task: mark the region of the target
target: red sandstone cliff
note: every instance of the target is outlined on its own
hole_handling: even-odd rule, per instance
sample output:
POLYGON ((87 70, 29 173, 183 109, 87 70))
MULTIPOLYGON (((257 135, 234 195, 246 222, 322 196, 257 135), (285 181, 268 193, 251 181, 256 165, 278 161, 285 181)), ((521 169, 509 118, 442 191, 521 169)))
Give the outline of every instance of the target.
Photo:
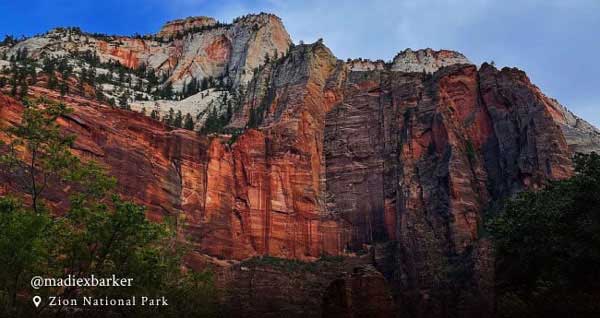
MULTIPOLYGON (((499 70, 485 63, 479 69, 460 54, 449 51, 405 51, 391 63, 363 61, 341 62, 321 43, 295 46, 287 55, 259 67, 250 80, 242 108, 234 114, 228 128, 245 128, 251 122, 255 128, 245 130, 233 143, 224 135, 207 136, 170 127, 135 112, 114 109, 74 94, 61 98, 58 93, 35 85, 29 93, 63 100, 76 111, 59 121, 66 131, 78 136, 73 151, 83 157, 100 161, 117 177, 121 194, 147 206, 151 219, 174 214, 186 220, 185 235, 194 245, 193 261, 204 255, 236 261, 263 254, 289 259, 313 260, 323 256, 342 255, 369 271, 334 277, 347 269, 327 268, 322 277, 312 275, 288 277, 270 268, 232 269, 231 289, 251 298, 274 287, 270 279, 294 281, 299 297, 309 297, 314 291, 318 300, 295 304, 287 315, 300 316, 307 305, 315 316, 324 312, 344 318, 356 310, 374 316, 404 311, 415 317, 440 317, 451 311, 462 316, 485 316, 489 310, 493 281, 489 246, 479 233, 485 209, 519 190, 541 187, 546 181, 568 177, 571 173, 571 155, 582 143, 572 117, 556 102, 543 95, 520 70, 507 68, 499 70), (452 286, 441 285, 452 268, 467 268, 467 278, 452 286), (371 303, 360 303, 361 298, 373 296, 381 311, 370 311, 371 303), (246 287, 247 279, 265 284, 246 287), (388 287, 395 299, 390 305, 388 287), (355 253, 368 252, 368 256, 358 257, 355 253), (301 279, 316 283, 311 287, 301 279)), ((186 57, 165 50, 176 76, 189 57, 191 64, 210 66, 204 59, 230 61, 235 47, 224 34, 203 53, 186 57)), ((99 46, 100 51, 123 60, 128 67, 136 66, 140 57, 136 50, 152 52, 140 39, 121 49, 99 46)), ((17 125, 23 105, 0 92, 0 117, 2 124, 17 125)), ((163 32, 181 32, 196 23, 181 21, 168 25, 163 32)), ((265 32, 266 42, 287 43, 282 32, 265 32)), ((231 298, 240 316, 244 316, 243 297, 231 298)), ((47 198, 60 207, 64 197, 56 191, 47 198)), ((272 309, 260 307, 251 314, 259 316, 272 309)), ((262 57, 261 45, 249 55, 262 57)))

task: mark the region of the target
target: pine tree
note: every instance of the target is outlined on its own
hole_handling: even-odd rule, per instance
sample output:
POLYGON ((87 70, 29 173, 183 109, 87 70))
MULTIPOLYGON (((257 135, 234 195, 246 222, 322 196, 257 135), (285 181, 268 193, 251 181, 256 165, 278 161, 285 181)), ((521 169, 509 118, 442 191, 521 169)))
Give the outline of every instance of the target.
POLYGON ((186 98, 193 95, 197 94, 199 92, 200 86, 197 79, 196 78, 192 78, 190 82, 184 85, 183 97, 186 98))
POLYGON ((125 69, 121 68, 119 68, 118 73, 118 78, 120 83, 123 84, 125 82, 125 78, 126 74, 125 73, 125 69))
POLYGON ((166 99, 172 99, 173 91, 173 87, 171 82, 170 82, 166 84, 162 91, 160 95, 161 98, 166 99))
POLYGON ((136 84, 135 90, 138 91, 143 92, 144 90, 143 83, 142 79, 138 79, 137 82, 137 86, 136 84))
POLYGON ((16 39, 13 36, 9 35, 5 35, 4 41, 0 42, 0 46, 11 46, 15 44, 16 43, 16 39))
POLYGON ((12 78, 11 81, 11 94, 12 96, 16 96, 17 94, 17 83, 15 78, 12 78))
POLYGON ((78 86, 79 90, 83 95, 84 91, 84 84, 87 80, 87 72, 84 67, 81 71, 80 78, 79 76, 78 86))
POLYGON ((56 79, 53 74, 49 74, 51 75, 48 75, 48 89, 55 89, 56 87, 57 82, 56 79))
POLYGON ((185 116, 184 120, 184 124, 183 128, 190 130, 193 130, 194 128, 194 124, 192 116, 191 117, 190 113, 187 113, 185 116))
POLYGON ((175 118, 175 114, 173 108, 170 108, 168 114, 163 118, 163 122, 168 125, 171 126, 173 126, 173 122, 175 118))
POLYGON ((153 119, 157 120, 159 119, 159 115, 157 110, 152 110, 150 116, 153 119))
POLYGON ((178 110, 174 119, 173 120, 173 126, 177 127, 178 128, 182 128, 183 120, 183 116, 181 110, 178 110))
POLYGON ((207 133, 218 132, 220 128, 220 122, 218 113, 216 107, 213 106, 207 117, 207 118, 202 129, 202 132, 207 133))
POLYGON ((96 68, 92 66, 90 66, 90 67, 88 70, 87 79, 89 84, 93 86, 95 86, 96 82, 96 68))
POLYGON ((97 100, 101 102, 104 101, 105 97, 103 93, 103 90, 102 85, 98 85, 95 89, 95 96, 97 100))
POLYGON ((28 88, 27 82, 24 80, 21 84, 20 95, 21 99, 25 98, 27 96, 28 88))
POLYGON ((158 85, 158 79, 153 69, 152 68, 148 68, 146 72, 147 72, 147 77, 149 87, 150 86, 154 86, 158 85))
POLYGON ((227 101, 226 121, 228 124, 229 122, 233 116, 233 114, 232 103, 230 99, 229 101, 227 101))
POLYGON ((119 107, 123 109, 129 110, 130 108, 128 104, 129 94, 128 95, 125 91, 124 94, 123 92, 119 98, 119 107))
POLYGON ((31 78, 31 83, 34 84, 37 82, 37 74, 36 70, 35 65, 34 66, 33 64, 29 66, 29 70, 28 71, 31 78))
POLYGON ((60 86, 60 95, 64 97, 67 93, 68 95, 68 89, 69 91, 68 84, 66 82, 62 82, 60 86))
POLYGON ((203 78, 201 82, 200 89, 202 91, 207 90, 209 87, 209 83, 207 78, 205 78, 207 77, 203 78))

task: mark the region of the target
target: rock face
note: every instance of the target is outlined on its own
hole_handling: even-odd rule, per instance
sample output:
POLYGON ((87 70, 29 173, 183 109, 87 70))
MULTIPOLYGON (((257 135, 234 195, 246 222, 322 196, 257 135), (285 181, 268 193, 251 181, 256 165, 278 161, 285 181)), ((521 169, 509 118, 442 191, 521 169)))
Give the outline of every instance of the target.
MULTIPOLYGON (((72 94, 61 99, 58 93, 33 84, 30 94, 65 100, 76 112, 60 120, 65 130, 78 136, 74 151, 82 157, 95 159, 106 165, 118 179, 121 194, 147 206, 153 220, 171 215, 185 218, 185 234, 195 246, 189 266, 200 267, 199 255, 234 261, 263 256, 280 257, 297 265, 290 267, 235 265, 224 275, 223 284, 235 292, 226 299, 233 309, 231 316, 248 317, 389 317, 488 317, 493 307, 493 261, 490 245, 479 233, 486 209, 521 190, 539 188, 549 181, 572 175, 572 152, 599 150, 599 131, 544 95, 521 70, 506 68, 499 70, 487 63, 478 68, 457 51, 405 50, 391 62, 360 60, 340 62, 323 43, 295 46, 281 58, 291 42, 279 19, 269 14, 244 17, 227 26, 206 18, 179 20, 166 24, 159 36, 173 38, 172 42, 144 39, 119 38, 123 45, 91 37, 88 44, 105 58, 115 58, 131 68, 144 63, 169 72, 172 82, 181 84, 191 77, 217 76, 227 71, 248 88, 240 108, 234 112, 226 128, 242 131, 239 135, 205 135, 168 126, 137 113, 115 109, 72 94), (331 256, 343 257, 344 261, 336 266, 317 267, 319 274, 297 267, 298 260, 309 261, 331 256), (276 50, 277 57, 264 64, 266 52, 273 57, 276 50), (184 33, 203 27, 202 33, 184 33)), ((70 47, 71 42, 52 34, 22 42, 9 50, 27 47, 31 56, 38 57, 42 51, 60 52, 70 47)), ((23 106, 0 93, 0 119, 10 125, 17 124, 23 106)), ((54 192, 48 197, 59 208, 66 197, 54 192)), ((71 41, 85 41, 83 35, 71 41)))
POLYGON ((306 45, 295 48, 286 59, 275 66, 264 68, 258 78, 249 87, 254 91, 259 91, 258 85, 266 81, 270 83, 267 91, 249 97, 245 108, 240 112, 238 121, 244 121, 247 113, 260 108, 264 113, 264 119, 260 130, 250 130, 238 138, 231 148, 226 147, 217 139, 213 140, 210 151, 208 201, 213 204, 208 210, 215 214, 214 226, 223 230, 208 233, 203 246, 212 246, 214 252, 237 258, 265 254, 288 258, 306 259, 315 258, 325 254, 336 255, 342 253, 346 239, 345 228, 339 221, 328 217, 324 207, 322 174, 325 167, 322 144, 325 113, 335 100, 328 86, 330 79, 339 64, 328 49, 321 45, 310 46, 306 45), (213 182, 224 182, 211 188, 213 182), (233 230, 228 223, 236 225, 233 230), (211 174, 220 177, 211 178, 211 174))
POLYGON ((129 104, 130 108, 135 111, 140 112, 146 111, 148 113, 154 110, 158 113, 161 118, 168 115, 171 109, 180 111, 184 114, 191 114, 195 120, 196 130, 200 129, 206 120, 210 111, 212 106, 219 103, 227 92, 214 89, 208 89, 200 93, 181 100, 167 100, 145 101, 136 101, 129 104))
MULTIPOLYGON (((410 311, 421 317, 442 315, 448 309, 445 303, 435 303, 440 297, 432 297, 446 268, 455 266, 449 255, 467 261, 472 253, 476 253, 483 210, 496 199, 505 197, 521 189, 540 186, 547 180, 567 177, 571 174, 570 154, 566 141, 558 125, 554 122, 548 102, 520 71, 509 69, 499 71, 486 64, 478 71, 474 65, 458 64, 441 69, 433 74, 384 71, 350 72, 344 86, 343 99, 327 115, 324 146, 325 152, 327 193, 336 215, 352 226, 351 248, 357 249, 366 244, 395 241, 388 249, 386 262, 391 261, 393 270, 387 276, 400 292, 400 298, 412 298, 410 291, 420 290, 421 296, 407 300, 410 311), (414 302, 430 304, 424 307, 412 308, 414 302)), ((380 268, 390 266, 384 262, 380 268)))
POLYGON ((395 55, 391 62, 387 63, 381 60, 374 61, 359 59, 350 60, 346 63, 351 71, 363 71, 386 70, 398 72, 414 72, 433 73, 440 69, 440 68, 456 64, 472 64, 463 54, 455 51, 445 50, 436 51, 429 48, 415 51, 409 48, 395 55))
POLYGON ((184 19, 179 19, 167 22, 162 28, 157 35, 163 38, 163 39, 167 39, 189 31, 193 31, 194 28, 202 28, 211 27, 217 24, 217 22, 214 18, 208 17, 189 17, 184 19))
POLYGON ((432 73, 443 67, 455 64, 472 64, 463 54, 453 51, 445 50, 435 51, 431 49, 425 49, 414 51, 410 49, 406 49, 394 57, 391 67, 391 71, 408 72, 421 72, 432 73))
POLYGON ((220 277, 227 277, 224 300, 226 307, 225 317, 279 317, 283 316, 292 318, 311 317, 393 317, 394 313, 393 299, 383 275, 369 264, 370 258, 366 255, 342 261, 338 258, 328 258, 309 263, 265 257, 250 259, 234 265, 220 272, 220 277))
MULTIPOLYGON (((74 109, 74 113, 60 120, 60 124, 64 127, 66 132, 78 136, 73 147, 75 153, 84 158, 93 159, 105 164, 119 180, 119 190, 128 197, 147 206, 150 218, 159 219, 165 216, 174 216, 187 210, 186 218, 192 222, 199 217, 198 212, 203 208, 206 182, 205 165, 209 141, 193 132, 180 129, 172 130, 158 122, 134 112, 126 112, 101 105, 90 103, 84 99, 68 98, 64 100, 74 109)), ((0 118, 19 118, 22 107, 13 102, 0 104, 0 118)), ((66 198, 59 193, 49 193, 50 200, 60 207, 66 198)), ((35 89, 34 93, 52 98, 60 99, 58 94, 42 89, 35 89)), ((11 119, 10 125, 18 122, 11 119)))
POLYGON ((367 267, 363 268, 355 268, 353 274, 334 280, 329 286, 323 300, 323 308, 322 317, 341 318, 348 318, 352 317, 359 318, 381 318, 392 317, 394 313, 393 301, 384 278, 377 270, 367 267))
POLYGON ((600 153, 600 130, 574 114, 555 100, 553 99, 549 99, 556 111, 555 120, 560 124, 570 149, 574 152, 588 153, 595 152, 600 153))
POLYGON ((274 56, 284 54, 291 44, 291 40, 280 19, 270 13, 243 17, 230 24, 218 24, 213 18, 199 17, 173 21, 166 24, 156 36, 135 37, 113 36, 100 36, 66 29, 56 29, 42 36, 29 38, 12 47, 7 54, 12 57, 20 50, 26 49, 30 57, 39 58, 43 55, 61 56, 73 52, 92 52, 97 54, 101 61, 114 60, 129 68, 137 68, 142 64, 169 75, 169 80, 175 88, 181 90, 184 84, 190 82, 192 78, 201 79, 210 77, 217 78, 227 73, 237 84, 248 82, 252 77, 253 70, 264 63, 266 55, 274 56))

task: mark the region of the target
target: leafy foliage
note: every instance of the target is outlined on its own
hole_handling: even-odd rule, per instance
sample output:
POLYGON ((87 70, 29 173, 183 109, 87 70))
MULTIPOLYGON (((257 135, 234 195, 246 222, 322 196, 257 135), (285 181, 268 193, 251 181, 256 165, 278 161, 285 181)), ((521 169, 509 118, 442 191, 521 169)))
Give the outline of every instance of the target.
POLYGON ((21 190, 31 198, 33 211, 38 212, 39 199, 43 193, 52 183, 64 178, 76 159, 71 155, 69 148, 74 139, 70 136, 62 136, 59 128, 56 122, 57 118, 71 111, 63 104, 43 101, 48 103, 45 108, 38 108, 37 103, 25 100, 26 107, 23 112, 21 125, 9 128, 5 132, 11 139, 11 143, 5 146, 7 151, 0 157, 0 161, 5 171, 16 177, 14 181, 21 190), (24 153, 18 150, 25 149, 24 153))
POLYGON ((20 126, 5 130, 13 142, 0 148, 7 150, 2 157, 1 173, 13 184, 18 184, 11 196, 0 197, 0 260, 4 269, 0 272, 0 311, 7 316, 56 316, 63 307, 40 307, 36 313, 31 305, 29 281, 35 275, 46 277, 64 277, 69 274, 84 278, 93 274, 99 277, 125 277, 133 279, 133 286, 128 288, 44 288, 35 292, 40 296, 80 297, 84 296, 121 298, 130 296, 167 297, 170 303, 169 307, 123 307, 105 308, 109 312, 127 317, 202 317, 211 316, 216 308, 215 290, 210 272, 188 273, 181 270, 183 256, 187 249, 177 238, 178 228, 173 222, 155 223, 146 219, 144 207, 124 200, 113 192, 117 182, 106 173, 102 167, 92 161, 82 162, 69 151, 74 138, 62 134, 56 122, 59 117, 68 114, 70 110, 61 104, 43 101, 28 102, 20 126), (68 189, 69 200, 67 209, 53 210, 45 199, 46 192, 56 192, 68 189))
POLYGON ((558 316, 597 317, 600 313, 600 228, 600 156, 594 153, 590 155, 577 155, 574 160, 576 167, 576 174, 571 179, 553 182, 546 188, 540 191, 530 191, 522 193, 507 203, 502 212, 489 221, 487 228, 494 241, 498 260, 497 271, 499 295, 499 315, 507 317, 551 317, 558 316))
POLYGON ((271 267, 288 272, 312 272, 317 273, 324 267, 339 264, 344 262, 344 256, 324 256, 313 262, 308 262, 292 259, 285 259, 277 257, 267 256, 259 256, 244 260, 241 264, 242 266, 253 267, 271 267))

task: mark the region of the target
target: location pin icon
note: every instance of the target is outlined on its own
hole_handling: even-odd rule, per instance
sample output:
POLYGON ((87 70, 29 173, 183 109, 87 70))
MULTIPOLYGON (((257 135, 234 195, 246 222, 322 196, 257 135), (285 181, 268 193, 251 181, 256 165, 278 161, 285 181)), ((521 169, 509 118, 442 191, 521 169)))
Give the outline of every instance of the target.
POLYGON ((42 299, 41 298, 40 296, 34 296, 33 298, 33 302, 36 307, 39 307, 40 304, 42 299))

